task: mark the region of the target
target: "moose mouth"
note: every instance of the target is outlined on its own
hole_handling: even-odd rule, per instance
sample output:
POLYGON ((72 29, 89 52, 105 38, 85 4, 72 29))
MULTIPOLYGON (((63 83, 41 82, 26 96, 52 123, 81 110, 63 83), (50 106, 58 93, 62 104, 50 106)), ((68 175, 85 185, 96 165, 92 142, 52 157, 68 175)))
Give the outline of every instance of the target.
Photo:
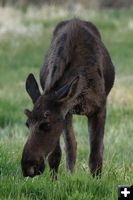
POLYGON ((30 177, 32 178, 38 175, 41 175, 44 171, 45 167, 44 160, 39 161, 41 162, 35 161, 27 161, 26 163, 26 161, 22 163, 22 172, 24 177, 30 177))
POLYGON ((44 169, 39 170, 35 167, 31 167, 31 168, 26 171, 27 170, 23 170, 23 175, 24 177, 28 177, 32 178, 38 175, 41 175, 44 171, 44 169))

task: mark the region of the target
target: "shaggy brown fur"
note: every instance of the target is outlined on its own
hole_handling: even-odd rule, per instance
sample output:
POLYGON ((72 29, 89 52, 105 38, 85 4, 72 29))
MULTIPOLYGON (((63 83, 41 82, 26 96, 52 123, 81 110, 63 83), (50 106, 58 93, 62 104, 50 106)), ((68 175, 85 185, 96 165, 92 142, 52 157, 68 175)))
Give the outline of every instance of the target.
POLYGON ((26 82, 26 89, 34 104, 33 112, 26 110, 25 112, 28 117, 27 123, 31 133, 25 146, 22 158, 22 168, 24 176, 30 176, 32 177, 44 171, 44 162, 48 156, 48 159, 52 174, 55 172, 57 173, 61 157, 61 151, 59 141, 62 130, 64 133, 64 138, 66 146, 66 152, 67 168, 71 171, 73 171, 76 158, 76 142, 72 126, 72 114, 86 115, 88 118, 90 133, 90 153, 89 164, 92 175, 97 175, 101 173, 103 156, 103 142, 107 97, 114 83, 114 67, 108 52, 101 40, 101 36, 95 25, 89 22, 77 19, 61 22, 56 27, 54 31, 52 41, 40 73, 40 79, 41 85, 44 91, 42 96, 38 88, 37 82, 32 74, 29 75, 26 82))

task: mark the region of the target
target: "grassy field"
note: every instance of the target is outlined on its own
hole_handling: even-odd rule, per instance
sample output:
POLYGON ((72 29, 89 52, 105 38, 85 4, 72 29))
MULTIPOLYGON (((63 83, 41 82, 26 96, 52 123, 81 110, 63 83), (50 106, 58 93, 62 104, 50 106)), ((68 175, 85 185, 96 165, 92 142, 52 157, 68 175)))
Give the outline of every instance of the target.
MULTIPOLYGON (((46 7, 39 11, 32 8, 25 12, 17 11, 11 8, 0 9, 0 101, 0 200, 34 200, 32 199, 44 200, 117 200, 117 186, 133 184, 133 92, 133 11, 115 11, 111 10, 95 11, 87 11, 80 8, 71 13, 60 8, 46 7), (101 31, 103 40, 109 51, 116 67, 116 79, 114 87, 108 99, 108 110, 105 137, 104 165, 103 170, 103 174, 101 179, 93 179, 90 174, 87 165, 89 149, 88 140, 88 134, 86 118, 74 116, 74 128, 78 143, 77 161, 74 175, 66 174, 65 167, 65 159, 63 154, 58 181, 52 182, 49 177, 49 171, 48 167, 42 176, 37 177, 33 179, 23 177, 21 173, 20 162, 23 147, 26 141, 28 131, 25 126, 25 117, 22 111, 26 108, 32 109, 31 101, 25 91, 25 80, 28 74, 32 71, 39 79, 39 69, 42 64, 45 53, 49 45, 51 34, 56 23, 64 19, 69 19, 74 16, 78 16, 85 20, 89 20, 96 24, 101 31)), ((64 146, 62 141, 62 147, 64 146)))

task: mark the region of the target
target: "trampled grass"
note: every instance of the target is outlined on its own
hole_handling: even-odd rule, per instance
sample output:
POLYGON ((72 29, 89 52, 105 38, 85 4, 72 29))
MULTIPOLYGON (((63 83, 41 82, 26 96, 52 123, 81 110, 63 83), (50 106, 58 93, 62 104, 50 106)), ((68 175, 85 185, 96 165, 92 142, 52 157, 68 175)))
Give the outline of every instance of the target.
MULTIPOLYGON (((132 120, 133 112, 133 58, 132 54, 133 46, 133 11, 120 11, 106 10, 100 11, 80 10, 80 7, 74 12, 65 11, 61 8, 51 8, 47 7, 40 10, 29 9, 25 14, 12 8, 0 9, 0 37, 0 200, 7 200, 11 199, 32 200, 32 199, 53 200, 113 200, 117 199, 117 186, 133 184, 133 124, 132 120), (32 108, 32 105, 25 91, 25 80, 28 74, 32 71, 39 80, 39 69, 43 62, 44 56, 49 45, 52 31, 56 23, 64 19, 69 19, 78 15, 83 19, 92 21, 98 26, 102 34, 103 40, 110 52, 113 61, 116 67, 116 81, 113 89, 109 97, 107 120, 105 134, 105 140, 104 161, 103 174, 101 179, 93 179, 90 174, 87 165, 89 149, 87 122, 85 117, 75 116, 73 121, 75 133, 78 143, 77 161, 75 171, 73 175, 65 172, 65 156, 63 155, 59 173, 58 181, 52 182, 49 177, 49 171, 48 166, 42 176, 37 177, 33 179, 27 178, 23 178, 21 173, 20 162, 22 150, 27 138, 28 132, 24 125, 26 119, 23 113, 24 108, 32 108)), ((62 141, 62 151, 64 145, 62 141)))

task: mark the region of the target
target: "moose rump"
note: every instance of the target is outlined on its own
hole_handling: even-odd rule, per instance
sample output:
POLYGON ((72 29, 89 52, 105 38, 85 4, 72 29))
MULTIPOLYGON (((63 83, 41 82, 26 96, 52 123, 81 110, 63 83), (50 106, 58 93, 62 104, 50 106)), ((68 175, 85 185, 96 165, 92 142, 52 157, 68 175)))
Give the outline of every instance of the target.
POLYGON ((88 120, 88 124, 90 136, 90 151, 89 164, 92 175, 96 175, 101 174, 103 157, 103 146, 104 129, 106 114, 106 107, 107 97, 114 83, 114 68, 111 59, 107 50, 102 42, 101 36, 97 28, 90 22, 75 19, 68 21, 64 21, 58 24, 54 30, 51 44, 46 56, 45 61, 40 73, 40 81, 43 91, 41 95, 38 85, 33 74, 29 75, 26 81, 26 89, 33 102, 33 111, 25 110, 25 114, 28 116, 27 124, 30 131, 30 134, 24 149, 21 163, 24 176, 30 176, 32 177, 43 172, 45 160, 48 159, 52 175, 57 174, 61 158, 60 137, 63 132, 65 144, 67 169, 73 172, 76 159, 76 149, 77 145, 72 126, 72 118, 73 114, 87 115, 88 120))

